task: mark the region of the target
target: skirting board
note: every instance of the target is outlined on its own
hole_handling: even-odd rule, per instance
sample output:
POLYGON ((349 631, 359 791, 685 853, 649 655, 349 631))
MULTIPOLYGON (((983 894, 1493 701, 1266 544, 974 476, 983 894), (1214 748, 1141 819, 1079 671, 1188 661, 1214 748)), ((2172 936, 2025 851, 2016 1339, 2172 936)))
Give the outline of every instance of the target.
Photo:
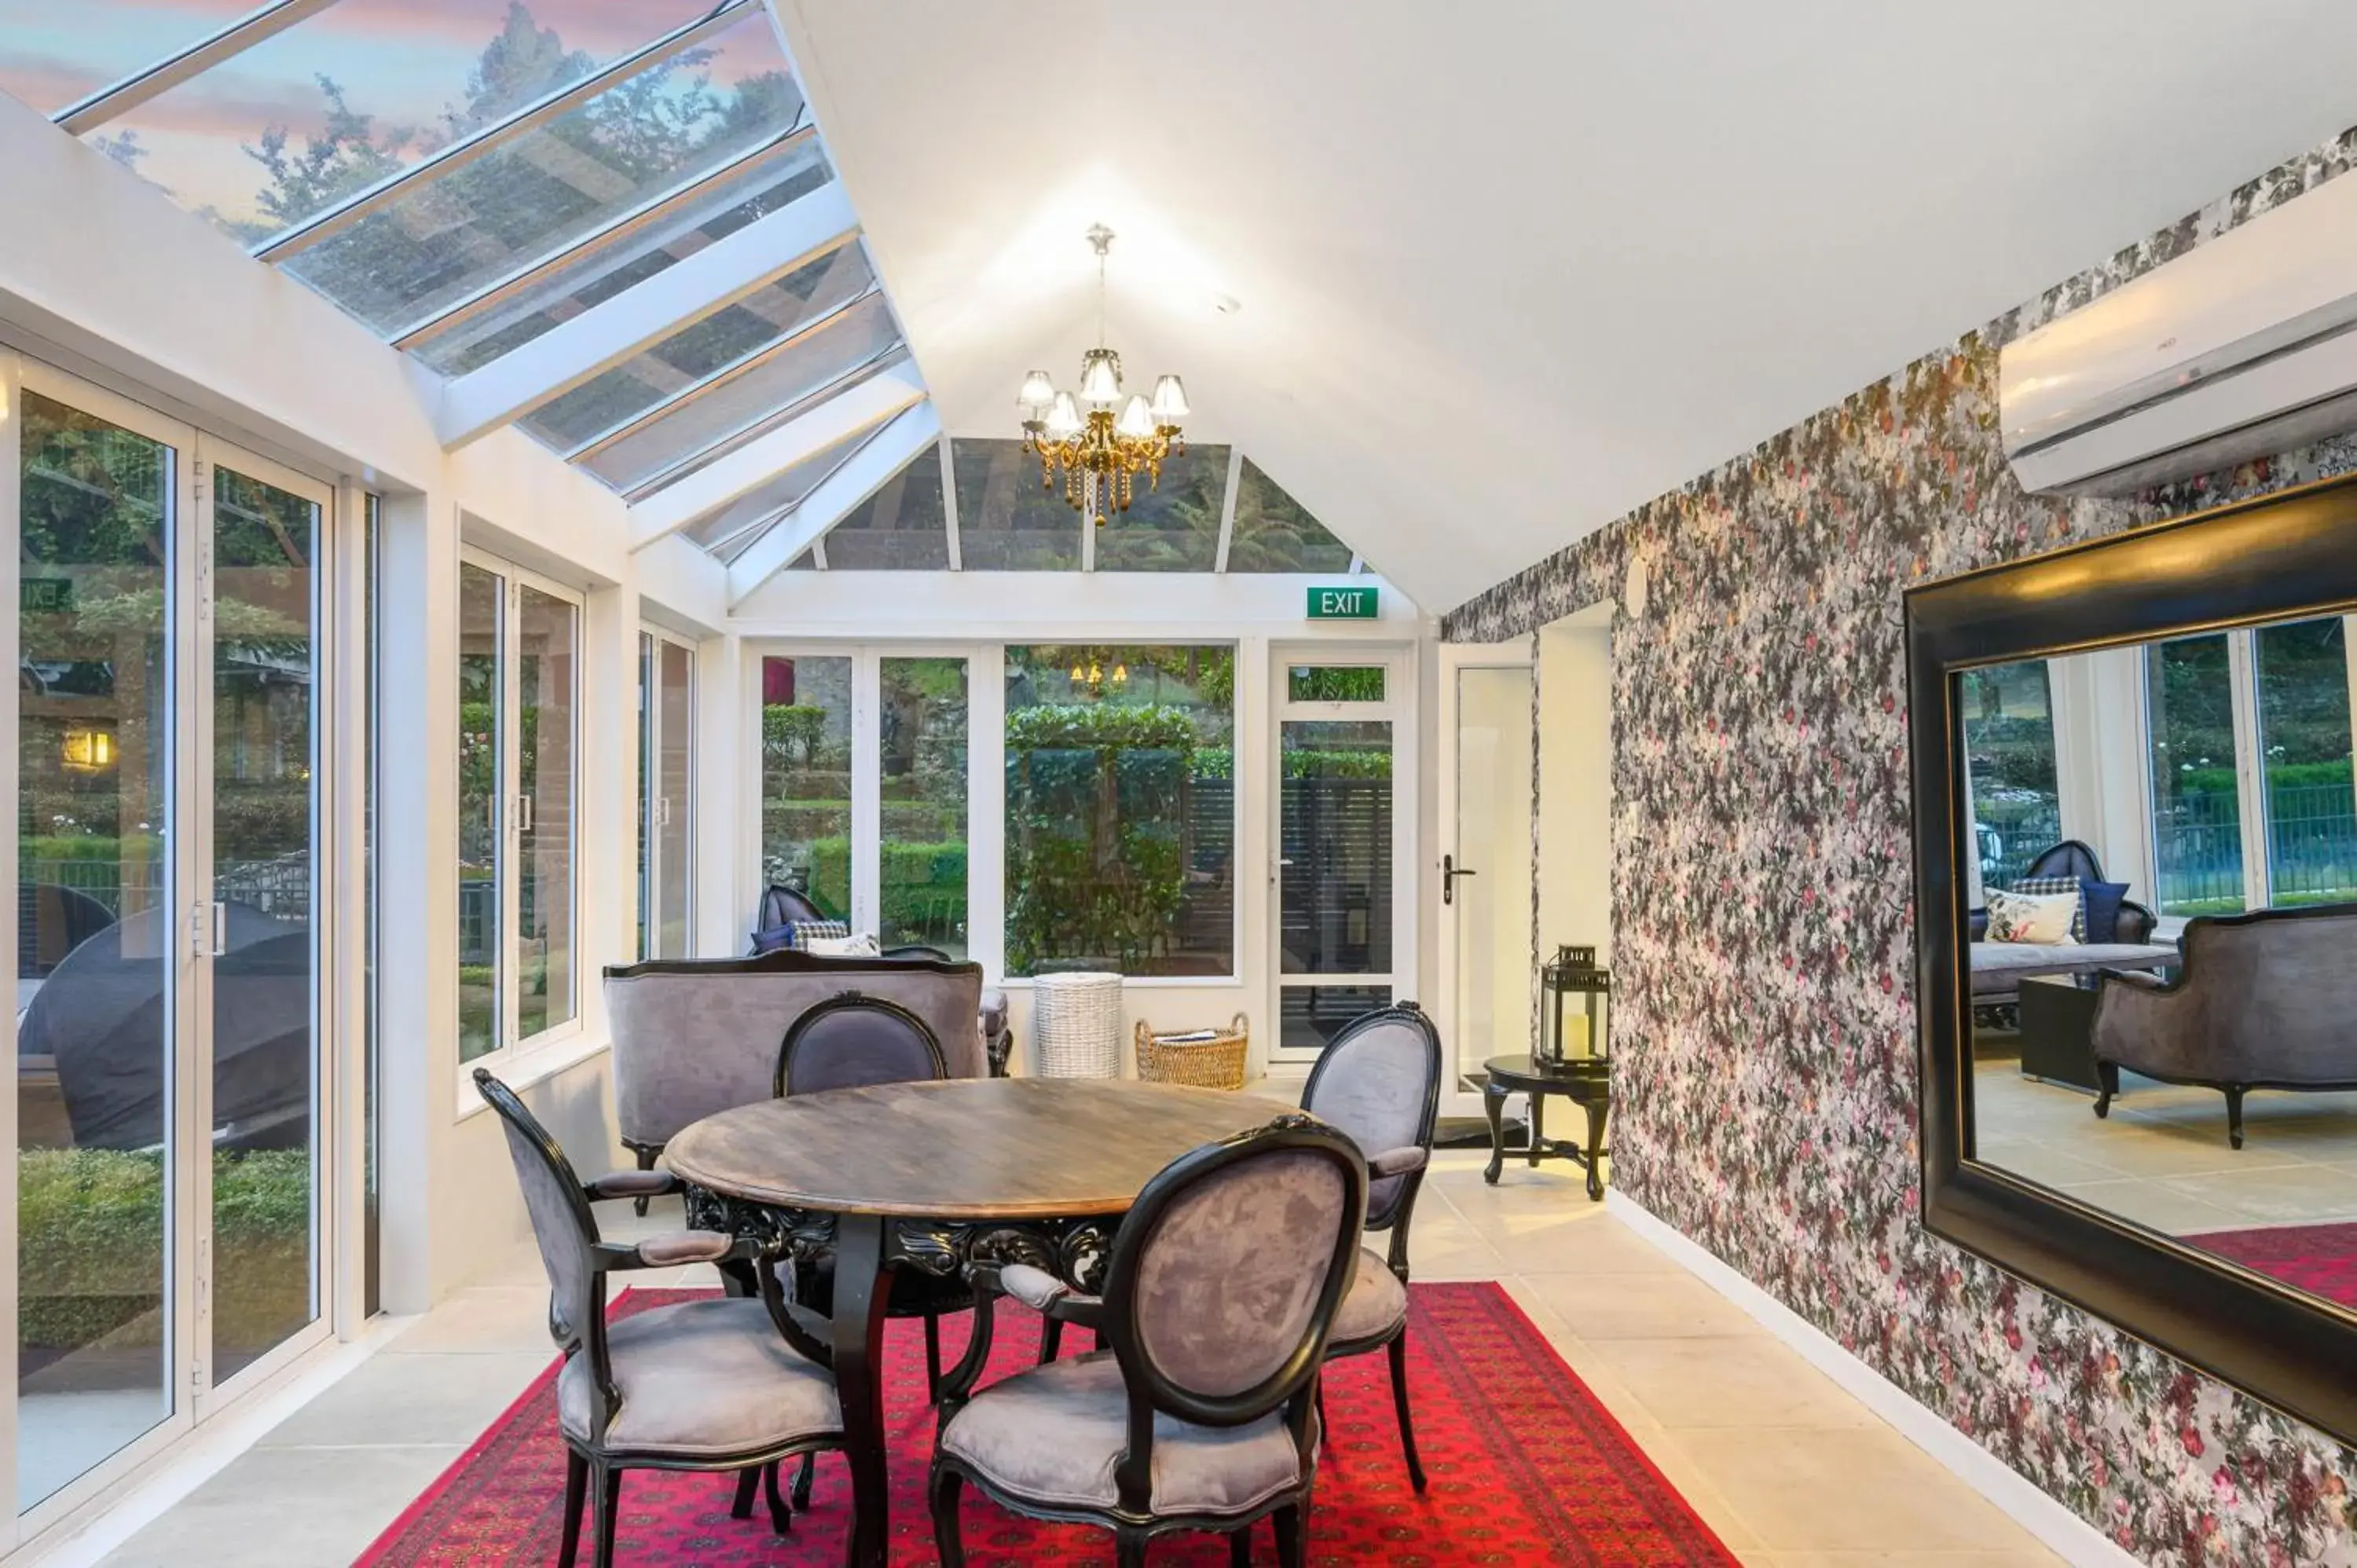
POLYGON ((2005 1512, 2074 1568, 2140 1568, 2139 1562, 2096 1529, 1733 1268, 1617 1188, 1608 1193, 1607 1209, 1752 1317, 1910 1441, 2005 1512))

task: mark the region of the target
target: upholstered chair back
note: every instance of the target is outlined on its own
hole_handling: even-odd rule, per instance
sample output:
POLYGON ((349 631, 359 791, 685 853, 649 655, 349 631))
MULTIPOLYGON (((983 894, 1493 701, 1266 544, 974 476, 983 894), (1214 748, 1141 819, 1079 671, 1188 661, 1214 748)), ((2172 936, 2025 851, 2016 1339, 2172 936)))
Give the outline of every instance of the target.
POLYGON ((1356 1259, 1366 1197, 1365 1164, 1346 1138, 1303 1117, 1286 1117, 1265 1129, 1189 1153, 1148 1183, 1115 1240, 1105 1286, 1107 1332, 1132 1392, 1134 1432, 1140 1402, 1200 1423, 1235 1425, 1259 1418, 1306 1388, 1316 1369, 1356 1259))
POLYGON ((590 1252, 600 1238, 581 1182, 561 1147, 511 1090, 486 1069, 478 1069, 473 1076, 478 1090, 500 1118, 510 1153, 552 1292, 550 1325, 553 1337, 569 1351, 599 1309, 590 1252))
MULTIPOLYGON (((1303 1109, 1348 1133, 1368 1159, 1400 1147, 1431 1145, 1437 1116, 1443 1053, 1438 1033, 1432 1021, 1411 1003, 1372 1011, 1348 1024, 1320 1057, 1304 1090, 1303 1109)), ((1406 1178, 1394 1176, 1375 1180, 1369 1194, 1368 1223, 1376 1229, 1389 1224, 1401 1200, 1406 1178)))
POLYGON ((2094 1055, 2100 1059, 2170 1078, 2287 1087, 2357 1084, 2357 904, 2193 919, 2179 937, 2183 963, 2174 983, 2156 988, 2106 981, 2093 1026, 2094 1055))
POLYGON ((818 1004, 803 1014, 788 1033, 779 1053, 772 1091, 779 1097, 795 1096, 838 1089, 944 1079, 949 1075, 941 1045, 922 1020, 909 1009, 852 991, 818 1004))
POLYGON ((989 1072, 978 1021, 983 973, 979 964, 910 959, 832 957, 786 950, 750 958, 651 962, 608 968, 604 983, 614 1046, 617 1112, 621 1138, 628 1144, 659 1147, 704 1116, 770 1098, 780 1045, 798 1019, 813 1006, 851 990, 897 1004, 920 1017, 941 1046, 951 1078, 983 1078, 989 1072))

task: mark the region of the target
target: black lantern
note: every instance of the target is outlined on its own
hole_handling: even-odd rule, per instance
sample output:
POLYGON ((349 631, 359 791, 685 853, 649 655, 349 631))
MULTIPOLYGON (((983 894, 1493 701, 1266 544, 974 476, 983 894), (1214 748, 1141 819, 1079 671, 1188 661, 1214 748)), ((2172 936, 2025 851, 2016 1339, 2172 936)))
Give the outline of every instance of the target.
POLYGON ((1594 946, 1564 945, 1542 971, 1543 1036, 1539 1061, 1548 1068, 1609 1065, 1609 1004, 1611 987, 1610 972, 1597 966, 1594 946))

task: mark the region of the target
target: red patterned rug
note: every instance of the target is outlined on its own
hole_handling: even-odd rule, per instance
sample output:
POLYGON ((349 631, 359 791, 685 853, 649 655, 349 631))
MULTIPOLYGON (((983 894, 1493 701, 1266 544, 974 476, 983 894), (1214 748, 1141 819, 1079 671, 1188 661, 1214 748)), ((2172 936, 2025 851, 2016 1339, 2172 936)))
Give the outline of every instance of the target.
MULTIPOLYGON (((1310 1562, 1322 1565, 1469 1563, 1508 1568, 1735 1568, 1736 1561, 1500 1287, 1486 1283, 1413 1285, 1410 1377, 1429 1490, 1421 1498, 1409 1487, 1400 1453, 1383 1356, 1361 1356, 1329 1369, 1325 1398, 1330 1428, 1315 1493, 1310 1562)), ((355 1568, 535 1568, 554 1562, 561 1533, 565 1453, 556 1433, 552 1368, 368 1551, 355 1568)), ((832 1568, 842 1561, 848 1485, 839 1458, 821 1456, 812 1509, 784 1539, 771 1535, 764 1509, 750 1521, 732 1520, 733 1477, 633 1471, 624 1477, 617 1565, 639 1568, 832 1568)), ((937 1564, 922 1489, 933 1436, 915 1323, 888 1326, 887 1415, 891 1444, 892 1563, 899 1568, 937 1564)), ((968 1493, 964 1506, 967 1560, 975 1565, 1111 1563, 1109 1533, 1020 1520, 968 1493)), ((1002 1308, 989 1377, 1028 1366, 1036 1352, 1036 1317, 1002 1308)), ((1152 1563, 1223 1568, 1230 1560, 1222 1539, 1179 1534, 1156 1543, 1152 1563)), ((685 1292, 630 1292, 614 1307, 619 1316, 679 1299, 685 1292)), ((1275 1562, 1275 1538, 1265 1524, 1254 1531, 1254 1563, 1275 1562)), ((955 1357, 963 1319, 945 1319, 945 1351, 955 1357)))
POLYGON ((2357 1224, 2345 1223, 2233 1230, 2179 1238, 2187 1245, 2218 1255, 2298 1288, 2341 1305, 2357 1306, 2357 1224))

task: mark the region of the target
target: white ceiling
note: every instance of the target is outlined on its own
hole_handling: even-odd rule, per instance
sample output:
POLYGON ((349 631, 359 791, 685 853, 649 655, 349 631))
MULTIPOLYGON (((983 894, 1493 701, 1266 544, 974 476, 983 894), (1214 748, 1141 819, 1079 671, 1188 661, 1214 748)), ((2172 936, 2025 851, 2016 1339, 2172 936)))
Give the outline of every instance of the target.
POLYGON ((1091 221, 1115 228, 1110 336, 1135 383, 1168 369, 1186 375, 1199 440, 1239 440, 1276 479, 1421 604, 1444 609, 2357 121, 2357 5, 2296 0, 1987 0, 1967 6, 1866 0, 1663 0, 1610 5, 1566 0, 1211 0, 1179 7, 1072 0, 975 5, 969 0, 794 0, 780 5, 827 139, 950 433, 1013 435, 1017 381, 1037 366, 1068 385, 1094 328, 1091 221))

